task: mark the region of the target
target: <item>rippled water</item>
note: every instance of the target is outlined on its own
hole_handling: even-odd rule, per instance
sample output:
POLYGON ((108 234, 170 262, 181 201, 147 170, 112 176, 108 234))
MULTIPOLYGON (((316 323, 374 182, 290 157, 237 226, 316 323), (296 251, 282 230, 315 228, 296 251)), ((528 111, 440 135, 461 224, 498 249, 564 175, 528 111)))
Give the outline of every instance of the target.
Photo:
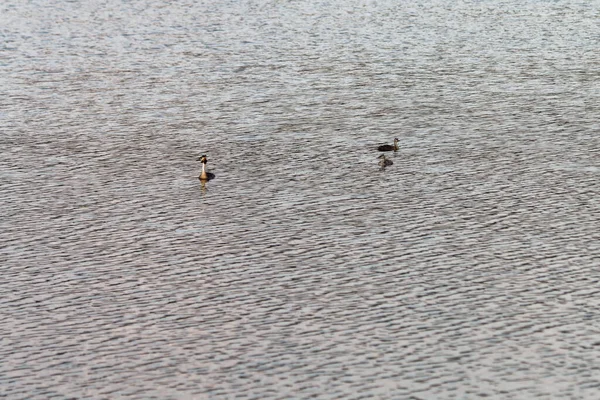
POLYGON ((329 398, 466 399, 599 398, 600 143, 600 3, 596 1, 340 1, 138 1, 71 2, 60 0, 6 1, 0 5, 0 265, 0 396, 16 399, 81 398, 329 398), (394 166, 379 171, 377 145, 390 142, 398 136, 401 150, 391 156, 394 166), (200 185, 198 156, 206 152, 215 180, 200 185))

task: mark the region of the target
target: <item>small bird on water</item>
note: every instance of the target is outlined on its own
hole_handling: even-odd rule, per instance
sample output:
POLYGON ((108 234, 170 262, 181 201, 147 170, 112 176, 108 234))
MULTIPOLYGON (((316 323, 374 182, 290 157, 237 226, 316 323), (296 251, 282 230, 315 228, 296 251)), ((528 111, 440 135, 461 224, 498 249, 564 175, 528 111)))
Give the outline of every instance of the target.
POLYGON ((378 157, 378 158, 382 160, 379 161, 379 166, 382 168, 384 168, 388 166, 393 165, 393 161, 386 158, 387 157, 383 154, 378 157))
POLYGON ((394 139, 394 144, 392 145, 382 145, 378 147, 378 150, 381 151, 397 151, 398 149, 398 145, 399 139, 397 138, 394 139))
POLYGON ((202 170, 200 175, 199 178, 201 181, 207 181, 215 178, 215 175, 209 172, 208 173, 206 169, 207 159, 207 155, 203 155, 196 160, 199 161, 202 163, 202 170))

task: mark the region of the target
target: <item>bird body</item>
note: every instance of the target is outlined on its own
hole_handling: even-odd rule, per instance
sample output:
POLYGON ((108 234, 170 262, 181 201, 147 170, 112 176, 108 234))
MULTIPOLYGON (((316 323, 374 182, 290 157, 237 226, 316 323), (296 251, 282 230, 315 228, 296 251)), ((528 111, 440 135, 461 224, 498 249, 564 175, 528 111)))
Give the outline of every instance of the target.
POLYGON ((215 175, 207 171, 206 167, 207 161, 207 155, 203 155, 197 160, 202 162, 202 170, 200 175, 199 178, 201 181, 207 181, 212 179, 215 178, 215 175))
POLYGON ((382 145, 378 147, 378 150, 381 151, 397 151, 398 149, 398 145, 399 139, 397 138, 394 139, 394 144, 392 145, 382 145))

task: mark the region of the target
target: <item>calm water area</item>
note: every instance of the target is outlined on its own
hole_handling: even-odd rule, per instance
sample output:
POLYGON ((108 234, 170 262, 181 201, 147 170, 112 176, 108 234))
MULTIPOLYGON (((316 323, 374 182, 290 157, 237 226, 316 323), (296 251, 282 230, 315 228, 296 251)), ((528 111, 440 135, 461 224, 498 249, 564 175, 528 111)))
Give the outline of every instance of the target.
POLYGON ((599 399, 600 389, 600 1, 551 0, 247 0, 156 1, 152 0, 5 0, 0 3, 0 397, 11 399, 556 399, 599 399), (380 171, 377 147, 398 137, 399 151, 387 153, 394 165, 380 171), (204 184, 198 180, 202 153, 216 178, 204 184))

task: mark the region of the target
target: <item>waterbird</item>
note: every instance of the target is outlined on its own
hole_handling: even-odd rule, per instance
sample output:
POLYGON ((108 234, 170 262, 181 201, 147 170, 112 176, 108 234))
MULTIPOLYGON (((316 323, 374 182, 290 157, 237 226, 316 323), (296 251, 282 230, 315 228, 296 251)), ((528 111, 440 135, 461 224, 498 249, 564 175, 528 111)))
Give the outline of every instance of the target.
POLYGON ((393 165, 393 161, 386 158, 387 157, 383 154, 378 157, 378 158, 382 160, 379 161, 380 168, 384 168, 388 166, 393 165))
POLYGON ((378 147, 378 150, 381 151, 397 151, 398 149, 398 145, 399 139, 397 138, 394 139, 394 144, 392 145, 382 145, 378 147))
POLYGON ((202 163, 202 170, 200 175, 199 178, 201 181, 207 181, 212 179, 216 177, 213 173, 207 172, 206 168, 207 160, 207 155, 203 155, 196 160, 199 161, 202 163))

